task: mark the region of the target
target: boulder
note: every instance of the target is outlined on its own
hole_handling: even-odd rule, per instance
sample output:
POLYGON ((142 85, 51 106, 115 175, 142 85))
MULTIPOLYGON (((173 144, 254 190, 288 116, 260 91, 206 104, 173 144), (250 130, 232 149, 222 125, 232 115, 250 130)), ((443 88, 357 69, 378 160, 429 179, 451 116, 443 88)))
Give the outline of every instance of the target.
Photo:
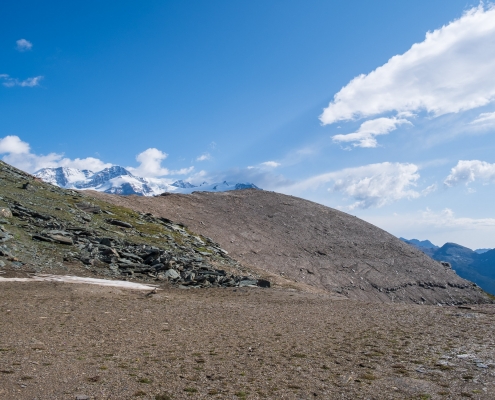
POLYGON ((12 218, 13 215, 12 214, 11 210, 9 208, 1 207, 0 210, 0 216, 6 218, 12 218))

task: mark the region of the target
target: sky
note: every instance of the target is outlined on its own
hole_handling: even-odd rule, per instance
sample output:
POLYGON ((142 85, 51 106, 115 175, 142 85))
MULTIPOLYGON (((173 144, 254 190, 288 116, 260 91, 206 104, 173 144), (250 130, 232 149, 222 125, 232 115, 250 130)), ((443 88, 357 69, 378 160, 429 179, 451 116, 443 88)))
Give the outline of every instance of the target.
POLYGON ((9 0, 3 3, 0 18, 0 158, 32 174, 41 168, 64 166, 97 171, 114 164, 126 167, 138 176, 158 178, 170 183, 180 178, 193 183, 224 181, 251 182, 264 189, 294 195, 356 215, 398 236, 430 240, 438 246, 450 241, 473 248, 495 248, 495 6, 491 3, 465 0, 367 1, 274 0, 118 1, 92 1, 77 2, 9 0))

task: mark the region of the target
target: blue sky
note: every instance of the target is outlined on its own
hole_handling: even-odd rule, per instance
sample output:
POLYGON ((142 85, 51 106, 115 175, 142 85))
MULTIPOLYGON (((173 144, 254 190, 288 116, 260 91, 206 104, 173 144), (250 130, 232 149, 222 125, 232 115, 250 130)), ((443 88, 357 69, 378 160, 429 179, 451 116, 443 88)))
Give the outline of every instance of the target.
POLYGON ((133 168, 137 174, 168 180, 213 181, 226 179, 253 182, 263 188, 300 196, 359 216, 399 236, 431 240, 439 246, 450 240, 472 248, 495 247, 495 206, 495 12, 490 3, 451 0, 405 1, 283 1, 110 1, 60 2, 8 1, 2 7, 0 30, 0 151, 4 160, 30 172, 43 167, 66 166, 95 169, 115 164, 133 168))

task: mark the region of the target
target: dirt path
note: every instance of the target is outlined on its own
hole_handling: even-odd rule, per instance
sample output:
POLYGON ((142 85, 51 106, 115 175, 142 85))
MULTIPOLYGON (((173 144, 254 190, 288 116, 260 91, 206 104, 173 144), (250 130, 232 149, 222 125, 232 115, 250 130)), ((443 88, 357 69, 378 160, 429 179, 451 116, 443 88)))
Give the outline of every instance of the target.
POLYGON ((467 308, 366 303, 278 289, 224 289, 190 290, 169 289, 153 294, 116 288, 48 282, 4 282, 0 291, 0 399, 154 399, 218 398, 233 399, 457 399, 462 398, 493 399, 495 374, 495 309, 492 304, 467 308))

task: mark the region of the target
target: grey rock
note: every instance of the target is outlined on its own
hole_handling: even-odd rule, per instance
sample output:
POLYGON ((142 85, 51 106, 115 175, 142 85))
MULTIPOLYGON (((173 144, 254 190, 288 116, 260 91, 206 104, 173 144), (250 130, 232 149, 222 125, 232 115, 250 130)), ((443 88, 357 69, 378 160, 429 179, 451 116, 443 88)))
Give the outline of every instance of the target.
POLYGON ((48 235, 49 238, 58 243, 68 245, 72 245, 74 244, 72 238, 66 236, 60 235, 48 235))
POLYGON ((131 224, 124 221, 119 220, 115 219, 107 219, 106 222, 110 224, 126 228, 133 228, 133 226, 131 224))
POLYGON ((75 399, 78 400, 90 400, 90 397, 85 395, 76 395, 75 399))
POLYGON ((49 242, 54 242, 54 240, 50 238, 43 236, 35 234, 36 235, 32 235, 32 239, 35 240, 49 242))
POLYGON ((113 239, 109 238, 101 238, 100 240, 100 244, 110 247, 112 246, 111 240, 113 239))
POLYGON ((239 287, 253 286, 257 286, 257 280, 243 280, 239 282, 239 287))
POLYGON ((271 287, 271 283, 267 280, 262 279, 258 279, 257 282, 257 286, 264 288, 269 288, 271 287))
POLYGON ((87 213, 97 214, 101 212, 101 208, 98 206, 91 203, 85 202, 81 202, 75 204, 78 209, 87 213))
POLYGON ((4 267, 6 265, 5 262, 4 262, 0 260, 0 268, 4 267))
POLYGON ((168 269, 164 274, 165 277, 171 279, 176 279, 180 278, 180 274, 176 271, 173 269, 168 269))

